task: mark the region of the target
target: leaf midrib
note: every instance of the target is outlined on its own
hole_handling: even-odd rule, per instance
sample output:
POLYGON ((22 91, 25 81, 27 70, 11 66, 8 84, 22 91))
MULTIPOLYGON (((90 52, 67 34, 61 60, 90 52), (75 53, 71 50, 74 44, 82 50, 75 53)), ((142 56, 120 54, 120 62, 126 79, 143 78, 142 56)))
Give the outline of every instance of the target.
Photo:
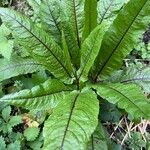
POLYGON ((69 77, 71 77, 71 76, 67 69, 66 68, 57 57, 56 55, 55 57, 55 55, 44 42, 40 39, 26 27, 20 22, 17 20, 15 19, 17 18, 14 18, 6 13, 5 14, 5 15, 16 21, 16 22, 26 30, 34 37, 48 50, 49 50, 52 55, 62 67, 69 77))
MULTIPOLYGON (((31 100, 37 98, 46 97, 47 95, 47 97, 52 95, 57 94, 64 92, 69 92, 73 90, 63 90, 59 91, 50 93, 48 93, 34 97, 31 96, 26 98, 19 97, 15 98, 10 98, 12 99, 11 100, 15 101, 20 101, 27 100, 31 100)), ((3 98, 3 96, 0 100, 0 101, 3 100, 10 100, 10 99, 3 99, 6 97, 3 98)), ((5 95, 8 96, 10 95, 5 95)), ((42 100, 42 99, 41 98, 41 100, 42 100)))
MULTIPOLYGON (((83 67, 79 76, 79 80, 81 78, 82 74, 83 73, 85 68, 86 68, 87 64, 87 63, 90 59, 91 57, 90 56, 92 52, 95 45, 95 42, 97 42, 96 39, 95 41, 91 48, 89 53, 88 54, 86 58, 88 59, 84 59, 87 61, 83 64, 85 64, 83 67)), ((96 35, 100 33, 98 32, 97 32, 96 35)), ((85 42, 86 42, 86 41, 85 40, 85 42)))
POLYGON ((122 37, 119 42, 113 50, 109 57, 106 59, 105 63, 103 63, 103 65, 99 71, 98 72, 95 78, 96 79, 97 79, 99 75, 103 70, 106 66, 110 59, 116 51, 116 50, 119 46, 122 41, 126 35, 127 32, 128 34, 128 32, 136 19, 142 10, 145 5, 146 5, 147 1, 145 1, 145 2, 138 13, 136 15, 133 19, 131 23, 127 29, 125 31, 122 37))
MULTIPOLYGON (((116 89, 115 89, 110 86, 107 85, 106 87, 107 87, 115 91, 130 101, 130 103, 131 103, 136 107, 143 113, 144 116, 147 116, 147 114, 145 114, 145 112, 143 112, 143 110, 139 107, 135 103, 130 100, 131 99, 126 96, 121 92, 116 89)), ((117 101, 117 103, 120 102, 120 101, 117 101)), ((122 101, 122 100, 121 101, 122 101)))
POLYGON ((54 16, 52 11, 49 5, 48 1, 46 1, 50 14, 51 15, 54 22, 59 33, 61 36, 61 31, 59 27, 55 17, 54 16))
POLYGON ((75 97, 71 108, 68 120, 66 127, 64 131, 63 139, 62 140, 60 148, 61 150, 65 150, 63 149, 65 140, 67 133, 70 123, 72 116, 76 103, 79 96, 79 92, 75 97))

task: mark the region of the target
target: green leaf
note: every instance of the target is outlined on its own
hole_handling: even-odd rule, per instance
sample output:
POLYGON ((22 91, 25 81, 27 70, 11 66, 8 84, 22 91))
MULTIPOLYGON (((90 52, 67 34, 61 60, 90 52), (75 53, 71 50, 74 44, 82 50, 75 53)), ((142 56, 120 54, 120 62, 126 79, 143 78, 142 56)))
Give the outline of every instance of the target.
POLYGON ((11 111, 11 107, 9 106, 5 107, 2 111, 2 115, 3 119, 7 122, 9 120, 11 111))
POLYGON ((82 38, 83 42, 89 35, 92 31, 97 25, 97 0, 85 0, 84 11, 85 20, 84 23, 83 35, 82 37, 83 39, 82 38))
POLYGON ((3 56, 9 60, 11 57, 11 56, 13 49, 13 42, 14 44, 13 40, 8 40, 4 37, 1 37, 0 35, 0 54, 2 54, 2 56, 3 56))
POLYGON ((1 135, 0 138, 0 146, 1 150, 6 150, 6 145, 3 137, 1 135))
POLYGON ((91 137, 91 141, 88 143, 87 150, 107 150, 111 149, 109 138, 107 134, 107 133, 102 125, 102 124, 99 123, 95 131, 92 135, 91 137))
POLYGON ((18 141, 14 141, 16 142, 12 143, 7 146, 7 150, 15 150, 13 149, 17 150, 20 150, 21 148, 20 142, 18 141))
POLYGON ((105 99, 111 103, 116 104, 117 104, 119 108, 124 109, 133 117, 136 119, 140 119, 140 117, 144 117, 145 119, 149 119, 150 117, 150 113, 149 115, 150 109, 150 103, 141 90, 137 85, 133 84, 123 84, 118 83, 114 84, 110 84, 102 85, 104 84, 92 86, 97 90, 98 95, 104 99, 105 99))
POLYGON ((60 14, 61 13, 60 8, 60 0, 44 0, 41 2, 40 9, 40 18, 42 21, 42 27, 44 27, 46 31, 47 31, 54 37, 56 42, 60 43, 61 39, 61 27, 62 29, 61 25, 60 14))
POLYGON ((59 81, 54 79, 55 80, 48 80, 42 84, 39 85, 34 87, 30 90, 29 89, 23 90, 19 92, 14 94, 6 95, 0 99, 0 102, 8 103, 14 105, 26 108, 27 109, 41 109, 52 108, 56 107, 56 106, 62 99, 65 93, 66 94, 71 90, 64 85, 64 84, 59 81))
POLYGON ((13 127, 21 123, 22 123, 22 117, 20 116, 11 116, 10 121, 9 119, 9 124, 12 128, 13 127))
POLYGON ((12 57, 9 61, 5 59, 0 59, 0 82, 2 81, 10 78, 13 77, 24 74, 31 73, 38 71, 43 68, 40 64, 33 60, 28 58, 24 58, 24 59, 20 57, 12 57))
POLYGON ((57 149, 74 150, 81 149, 79 150, 85 149, 86 145, 84 145, 88 142, 91 135, 95 129, 97 125, 98 121, 99 105, 99 103, 95 94, 90 90, 86 90, 86 89, 80 93, 76 91, 73 92, 67 95, 66 96, 53 112, 53 113, 48 119, 45 123, 44 127, 44 131, 43 134, 45 139, 44 144, 44 150, 48 150, 50 149, 52 150, 57 149))
POLYGON ((145 91, 143 92, 150 93, 150 67, 146 66, 147 67, 140 67, 136 65, 134 65, 129 67, 128 67, 123 70, 119 70, 119 71, 113 73, 111 77, 106 80, 105 81, 105 82, 118 83, 118 82, 123 83, 134 83, 140 86, 141 86, 141 88, 145 91))
POLYGON ((79 68, 80 58, 80 52, 79 50, 81 46, 81 40, 80 42, 83 27, 84 15, 84 0, 64 0, 60 2, 61 8, 61 16, 62 28, 64 32, 66 39, 66 40, 68 47, 72 62, 76 68, 79 68))
POLYGON ((66 61, 66 65, 70 72, 73 72, 73 66, 72 65, 70 56, 68 46, 66 42, 65 36, 63 30, 62 33, 62 45, 64 53, 64 57, 66 61))
POLYGON ((25 128, 24 135, 26 137, 27 141, 33 141, 38 137, 40 129, 36 127, 30 127, 26 129, 25 128))
POLYGON ((82 26, 83 24, 83 15, 84 17, 83 12, 84 0, 64 0, 64 2, 62 3, 64 3, 66 7, 66 11, 65 12, 67 16, 65 17, 68 17, 68 20, 71 26, 72 30, 74 34, 79 48, 80 48, 80 38, 81 34, 80 36, 82 26))
POLYGON ((117 17, 106 33, 103 40, 101 48, 99 54, 95 63, 95 67, 93 71, 93 79, 96 80, 100 74, 100 78, 105 78, 110 75, 113 71, 119 69, 122 64, 123 59, 131 52, 139 38, 145 31, 146 28, 149 23, 150 15, 150 11, 149 7, 150 3, 150 0, 130 0, 127 4, 119 13, 117 17))
POLYGON ((104 24, 101 25, 96 27, 88 37, 83 43, 81 49, 81 57, 80 68, 78 72, 79 76, 79 79, 80 77, 82 81, 84 81, 88 80, 88 75, 90 68, 91 68, 98 53, 100 48, 103 36, 105 32, 105 28, 104 24))
POLYGON ((34 14, 39 15, 40 10, 41 0, 27 0, 27 1, 32 8, 33 8, 34 12, 34 14))
POLYGON ((0 27, 0 46, 1 44, 0 49, 0 54, 3 54, 1 55, 8 59, 10 59, 13 49, 13 45, 14 41, 12 40, 7 39, 7 36, 11 33, 8 29, 3 23, 0 27))
POLYGON ((110 25, 116 17, 117 15, 121 9, 121 8, 126 1, 127 3, 127 0, 100 0, 98 3, 98 12, 99 22, 100 24, 105 21, 109 22, 110 25))
POLYGON ((18 43, 27 49, 31 56, 41 64, 43 64, 55 77, 59 78, 67 83, 70 82, 72 76, 70 72, 68 72, 68 70, 65 65, 65 60, 64 60, 62 51, 60 47, 54 41, 50 36, 35 24, 29 19, 21 14, 13 10, 5 8, 0 8, 0 14, 3 21, 13 32, 13 34, 18 41, 18 43))

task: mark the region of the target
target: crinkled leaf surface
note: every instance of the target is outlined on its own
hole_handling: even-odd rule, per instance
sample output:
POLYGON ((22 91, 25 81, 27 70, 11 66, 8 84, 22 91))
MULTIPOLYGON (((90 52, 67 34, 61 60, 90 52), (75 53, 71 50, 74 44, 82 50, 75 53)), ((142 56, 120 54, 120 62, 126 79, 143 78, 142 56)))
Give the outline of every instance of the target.
POLYGON ((126 0, 100 0, 98 3, 98 11, 99 23, 103 23, 101 22, 106 21, 110 23, 111 24, 117 15, 124 3, 128 1, 126 0))
POLYGON ((5 8, 0 8, 0 15, 3 21, 6 25, 8 27, 12 30, 13 34, 17 39, 19 44, 26 48, 32 57, 40 63, 44 65, 51 73, 62 80, 66 82, 71 82, 69 79, 72 77, 70 72, 68 72, 68 70, 65 65, 65 61, 63 57, 63 54, 61 49, 50 36, 35 24, 29 19, 23 15, 13 10, 5 8))
POLYGON ((62 0, 60 6, 61 4, 61 16, 62 28, 64 32, 66 39, 66 40, 70 54, 72 62, 76 68, 79 68, 80 58, 80 52, 79 50, 81 46, 81 39, 80 41, 82 34, 83 25, 84 17, 84 0, 62 0))
POLYGON ((40 18, 42 21, 42 27, 44 27, 46 31, 50 33, 55 39, 56 42, 60 43, 61 37, 61 31, 62 29, 61 24, 60 13, 61 15, 60 4, 60 0, 44 0, 41 2, 40 9, 40 18))
POLYGON ((84 150, 86 147, 86 143, 88 142, 91 135, 95 129, 97 125, 98 121, 99 103, 95 94, 94 92, 89 90, 85 90, 80 93, 76 91, 74 91, 71 93, 65 96, 64 100, 57 106, 53 112, 53 114, 49 117, 44 126, 44 136, 45 140, 44 145, 44 149, 47 150, 51 149, 52 150, 58 149, 73 150, 84 150))
POLYGON ((128 67, 123 70, 119 70, 119 71, 113 73, 111 77, 106 80, 105 81, 105 82, 118 83, 118 82, 123 83, 135 83, 141 86, 144 91, 144 92, 149 93, 150 93, 150 67, 146 66, 145 67, 141 67, 134 65, 129 67, 128 67))
POLYGON ((119 69, 122 64, 123 59, 129 54, 134 47, 140 35, 141 37, 142 33, 144 33, 146 28, 149 23, 150 15, 150 0, 130 0, 126 5, 119 13, 117 17, 106 33, 103 40, 101 48, 99 54, 95 63, 95 67, 93 72, 93 76, 94 80, 98 78, 98 75, 100 75, 100 78, 104 78, 108 76, 115 70, 119 69))
POLYGON ((84 19, 85 17, 84 22, 83 34, 82 39, 83 41, 87 38, 92 31, 97 25, 97 0, 85 0, 84 9, 84 19))
POLYGON ((150 109, 150 102, 142 92, 140 88, 137 85, 133 84, 123 84, 118 83, 114 84, 108 84, 104 85, 102 84, 98 85, 94 85, 93 88, 95 88, 97 91, 98 95, 99 95, 104 99, 105 99, 111 103, 116 104, 117 104, 119 108, 125 109, 126 111, 127 112, 136 119, 140 119, 140 117, 145 117, 143 118, 149 119, 150 117, 150 113, 149 115, 150 109))
POLYGON ((38 71, 41 69, 43 69, 42 65, 33 60, 34 59, 24 58, 24 59, 20 57, 13 57, 9 60, 4 59, 0 59, 0 82, 2 81, 10 78, 13 77, 24 74, 31 73, 38 71))
POLYGON ((90 68, 91 68, 98 53, 100 48, 103 36, 105 32, 105 24, 97 26, 83 43, 81 49, 81 57, 80 68, 78 72, 79 76, 79 79, 80 77, 82 81, 84 81, 88 80, 88 75, 90 68))
POLYGON ((0 102, 3 102, 18 106, 23 107, 27 109, 41 109, 52 108, 56 107, 57 104, 62 100, 64 95, 68 93, 67 91, 70 91, 64 84, 59 81, 54 79, 55 80, 48 80, 42 84, 39 85, 34 87, 30 90, 28 89, 20 91, 20 92, 8 95, 6 95, 0 99, 0 102))

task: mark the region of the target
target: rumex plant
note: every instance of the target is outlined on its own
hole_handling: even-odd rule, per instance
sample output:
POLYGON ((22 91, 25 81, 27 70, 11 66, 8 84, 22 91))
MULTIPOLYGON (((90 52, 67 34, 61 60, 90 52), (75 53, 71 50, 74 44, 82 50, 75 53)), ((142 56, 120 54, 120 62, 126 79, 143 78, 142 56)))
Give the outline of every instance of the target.
POLYGON ((44 141, 43 150, 63 149, 65 150, 76 149, 92 149, 94 146, 94 132, 96 128, 101 121, 99 111, 101 108, 102 98, 111 103, 116 104, 118 108, 123 109, 136 120, 141 118, 150 119, 150 103, 141 89, 145 89, 146 82, 149 82, 149 75, 148 77, 149 68, 133 70, 129 68, 124 71, 120 71, 114 74, 115 71, 119 70, 124 59, 134 47, 139 38, 145 30, 148 25, 150 18, 150 0, 130 0, 123 5, 123 2, 118 5, 115 0, 113 2, 107 1, 87 0, 42 0, 40 1, 29 1, 36 13, 30 18, 20 13, 8 8, 0 8, 0 14, 3 24, 11 30, 14 40, 29 53, 29 58, 23 58, 21 57, 17 59, 12 56, 10 60, 6 62, 2 60, 0 71, 0 81, 22 74, 32 73, 41 69, 47 70, 52 75, 49 79, 43 83, 36 86, 31 89, 22 90, 16 93, 3 96, 0 100, 1 102, 25 108, 30 110, 33 109, 40 110, 45 109, 52 109, 52 113, 45 122, 43 131, 44 141), (126 76, 122 76, 125 72, 126 76))

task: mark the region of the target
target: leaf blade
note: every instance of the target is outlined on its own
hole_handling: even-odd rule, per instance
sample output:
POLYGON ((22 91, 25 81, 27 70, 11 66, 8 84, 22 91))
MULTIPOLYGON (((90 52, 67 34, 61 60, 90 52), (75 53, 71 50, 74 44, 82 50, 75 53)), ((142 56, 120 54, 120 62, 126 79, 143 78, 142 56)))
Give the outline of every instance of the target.
POLYGON ((71 82, 71 80, 70 78, 72 77, 71 73, 68 72, 68 70, 65 65, 65 61, 62 54, 61 49, 57 43, 45 32, 35 24, 29 19, 21 14, 13 10, 5 8, 0 8, 0 14, 4 23, 11 29, 17 39, 19 44, 20 44, 27 49, 31 56, 40 63, 44 65, 52 74, 58 78, 59 78, 65 82, 71 82))
POLYGON ((13 77, 24 74, 31 73, 38 71, 43 68, 40 64, 33 60, 28 58, 23 58, 25 59, 18 57, 12 57, 9 61, 5 59, 0 59, 0 82, 2 81, 10 78, 13 77))
POLYGON ((79 76, 79 79, 80 77, 82 81, 84 81, 88 80, 88 74, 94 62, 96 57, 97 57, 101 44, 103 36, 105 32, 105 24, 104 24, 97 26, 91 33, 83 43, 81 49, 81 53, 80 68, 78 72, 79 76))
MULTIPOLYGON (((134 84, 123 84, 118 83, 114 84, 110 84, 95 86, 95 88, 100 96, 104 99, 105 99, 111 103, 116 104, 117 104, 119 108, 124 109, 136 119, 140 119, 140 117, 143 117, 147 119, 150 118, 150 116, 148 112, 150 111, 150 104, 149 102, 138 86, 134 84)), ((93 87, 94 89, 94 86, 93 87)))
POLYGON ((86 141, 88 141, 91 134, 94 130, 97 124, 97 118, 99 109, 98 106, 99 105, 95 94, 91 91, 87 91, 79 93, 75 91, 65 97, 65 98, 59 106, 55 109, 53 114, 49 118, 46 123, 44 129, 45 142, 44 146, 45 150, 50 149, 48 148, 54 149, 58 148, 63 149, 84 149, 86 141), (93 102, 92 105, 90 102, 90 108, 89 106, 89 102, 92 98, 93 102), (58 118, 62 120, 58 125, 58 118), (65 107, 65 110, 61 109, 65 107), (76 114, 80 113, 80 116, 76 114), (90 122, 87 125, 86 122, 90 122), (49 141, 53 141, 54 142, 49 142, 49 141), (59 135, 57 134, 55 133, 59 133, 59 135), (74 145, 72 148, 72 144, 74 145))
POLYGON ((105 78, 109 76, 112 72, 120 67, 124 58, 130 53, 138 39, 139 35, 141 35, 145 30, 145 29, 149 22, 148 21, 150 17, 149 13, 150 11, 148 6, 150 5, 150 1, 148 0, 143 0, 141 4, 141 0, 130 0, 126 5, 120 12, 115 20, 106 33, 104 37, 103 41, 97 60, 95 64, 96 68, 100 67, 99 68, 97 72, 94 68, 93 73, 93 77, 94 79, 98 78, 99 74, 101 78, 105 78), (126 20, 126 19, 128 15, 128 20, 126 20))
POLYGON ((89 0, 85 0, 84 11, 85 20, 84 23, 83 35, 82 38, 83 38, 82 40, 84 41, 95 27, 97 26, 97 0, 91 0, 93 1, 89 0))
POLYGON ((60 102, 64 95, 65 94, 66 94, 71 90, 67 88, 63 83, 59 81, 54 79, 55 80, 48 80, 42 84, 39 85, 34 87, 30 90, 29 89, 23 90, 17 93, 6 95, 4 97, 0 98, 0 102, 7 103, 20 107, 22 107, 28 109, 44 109, 57 107, 55 106, 60 102))

